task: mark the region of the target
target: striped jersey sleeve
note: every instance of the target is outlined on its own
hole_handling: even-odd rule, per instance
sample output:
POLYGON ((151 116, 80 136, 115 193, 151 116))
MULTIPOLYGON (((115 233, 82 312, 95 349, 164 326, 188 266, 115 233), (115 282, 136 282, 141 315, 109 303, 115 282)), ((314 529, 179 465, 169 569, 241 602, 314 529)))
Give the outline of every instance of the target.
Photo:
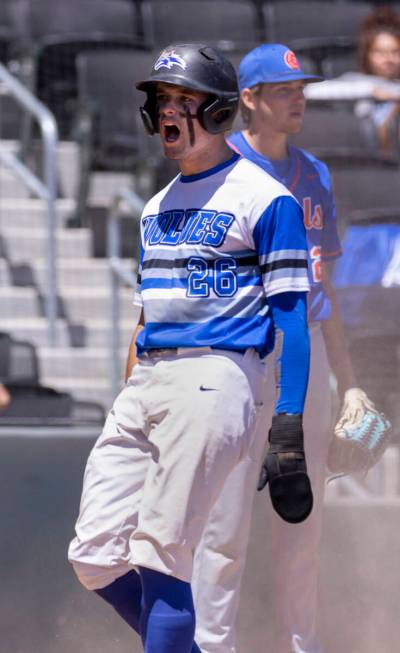
POLYGON ((286 292, 305 292, 309 290, 309 285, 307 269, 307 246, 306 235, 301 207, 291 195, 284 195, 274 199, 260 217, 253 230, 253 237, 256 250, 258 254, 264 289, 267 297, 286 292))

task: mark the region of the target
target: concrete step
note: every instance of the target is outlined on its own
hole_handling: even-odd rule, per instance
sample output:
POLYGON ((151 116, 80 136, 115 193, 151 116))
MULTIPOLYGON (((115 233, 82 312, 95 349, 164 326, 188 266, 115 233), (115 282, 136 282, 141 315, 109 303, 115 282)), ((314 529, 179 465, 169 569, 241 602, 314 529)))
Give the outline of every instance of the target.
MULTIPOLYGON (((71 141, 61 141, 58 146, 57 155, 57 167, 59 191, 63 197, 72 198, 76 197, 76 190, 79 173, 79 148, 77 144, 71 141)), ((4 166, 0 166, 0 181, 2 178, 2 172, 6 173, 7 181, 5 186, 0 186, 2 197, 28 197, 29 193, 22 181, 17 178, 7 169, 4 166)), ((19 147, 18 141, 8 140, 0 140, 0 148, 18 155, 19 147)), ((34 158, 36 161, 37 168, 41 171, 42 167, 42 158, 41 151, 42 147, 40 141, 35 141, 33 148, 35 152, 34 158)), ((34 167, 31 162, 30 168, 34 167)), ((41 177, 41 172, 37 175, 41 177)))
MULTIPOLYGON (((79 148, 76 143, 69 141, 62 141, 59 145, 57 155, 57 167, 59 190, 62 197, 72 199, 76 197, 76 191, 79 175, 79 148)), ((96 172, 91 175, 91 181, 89 193, 89 202, 104 203, 114 196, 122 186, 132 185, 132 175, 127 173, 111 172, 96 172)), ((21 180, 5 166, 0 166, 0 173, 1 193, 3 197, 30 197, 30 192, 21 180)), ((41 173, 34 170, 31 162, 30 169, 41 178, 42 160, 40 142, 35 144, 36 153, 34 157, 37 161, 36 165, 41 173)), ((18 145, 16 141, 8 140, 0 140, 0 147, 17 155, 18 145)))
MULTIPOLYGON (((100 259, 77 257, 78 258, 59 259, 57 269, 57 281, 60 293, 63 294, 63 290, 73 287, 74 291, 79 292, 82 287, 89 288, 103 289, 110 293, 111 274, 108 259, 100 259)), ((30 262, 26 260, 25 262, 32 265, 35 281, 44 292, 47 287, 47 261, 43 259, 36 259, 30 262)), ((0 286, 11 286, 13 282, 7 261, 0 258, 0 286)), ((125 259, 120 261, 127 272, 135 272, 136 262, 125 259)))
POLYGON ((57 390, 70 393, 75 399, 86 401, 93 401, 101 404, 107 412, 111 408, 115 398, 108 380, 100 381, 92 378, 64 379, 57 377, 46 376, 48 377, 42 377, 41 382, 44 385, 49 386, 57 390))
MULTIPOLYGON (((86 344, 89 347, 103 347, 107 349, 111 348, 111 320, 89 320, 85 322, 86 344)), ((131 320, 120 320, 119 337, 120 345, 121 349, 127 352, 137 321, 136 313, 131 320)))
MULTIPOLYGON (((116 194, 124 187, 130 187, 132 184, 132 176, 128 174, 111 172, 103 172, 101 173, 92 173, 90 180, 88 202, 92 204, 108 206, 116 194)), ((29 189, 20 178, 15 175, 11 170, 1 167, 0 170, 0 182, 1 196, 4 198, 11 198, 20 200, 36 197, 29 189)), ((62 164, 58 179, 58 193, 63 199, 76 200, 76 186, 79 170, 74 167, 68 168, 68 164, 62 164)), ((40 173, 40 179, 43 179, 40 173)))
MULTIPOLYGON (((39 347, 38 352, 40 363, 40 370, 41 378, 75 379, 90 378, 96 381, 106 382, 110 380, 111 360, 111 351, 103 347, 92 348, 50 347, 39 347)), ((127 351, 121 349, 120 353, 121 371, 122 371, 126 361, 127 355, 127 351)))
MULTIPOLYGON (((98 288, 108 290, 110 286, 110 271, 108 259, 80 258, 77 257, 73 259, 60 259, 58 267, 58 283, 62 294, 63 289, 74 285, 79 295, 79 290, 84 287, 89 288, 98 288)), ((47 266, 45 260, 39 260, 35 262, 34 268, 36 280, 40 287, 45 288, 47 284, 47 266)), ((128 260, 123 260, 122 263, 127 270, 132 270, 132 262, 128 260)))
POLYGON ((0 287, 0 297, 1 315, 0 324, 2 324, 4 320, 12 318, 21 318, 40 317, 39 303, 38 304, 36 291, 32 288, 16 287, 8 286, 0 287))
MULTIPOLYGON (((45 347, 49 345, 47 320, 43 317, 27 317, 26 315, 22 317, 9 317, 0 319, 0 329, 5 332, 12 333, 15 338, 30 341, 36 346, 41 346, 45 347)), ((82 323, 84 330, 84 337, 85 347, 94 348, 100 347, 109 350, 111 346, 111 320, 89 320, 82 323)), ((125 320, 120 322, 119 336, 121 349, 128 351, 129 344, 136 324, 136 319, 132 320, 125 320)), ((58 319, 56 325, 56 342, 58 347, 66 347, 70 346, 70 336, 68 327, 64 320, 58 319)))
MULTIPOLYGON (((48 247, 47 231, 43 229, 36 230, 25 228, 18 229, 13 226, 3 226, 1 231, 7 250, 8 255, 13 262, 26 262, 30 263, 36 259, 42 259, 46 258, 48 247)), ((92 248, 91 232, 87 229, 71 230, 64 230, 58 229, 56 235, 56 242, 58 257, 63 258, 90 257, 92 248)))
MULTIPOLYGON (((77 323, 84 323, 88 320, 92 319, 111 318, 111 292, 107 289, 102 289, 78 287, 74 288, 64 288, 62 295, 66 308, 69 319, 77 323)), ((121 319, 131 320, 134 321, 136 314, 133 304, 133 289, 127 288, 120 289, 120 299, 121 319)))
POLYGON ((88 201, 92 204, 109 206, 112 200, 115 196, 122 188, 131 187, 132 183, 132 175, 124 173, 112 172, 96 172, 91 175, 90 182, 89 196, 88 201))
POLYGON ((7 169, 2 168, 0 171, 0 193, 3 198, 26 199, 30 197, 30 192, 26 185, 10 171, 7 169))
MULTIPOLYGON (((17 140, 5 138, 1 138, 0 141, 0 147, 6 151, 15 153, 17 152, 19 147, 19 143, 17 140)), ((2 168, 1 164, 0 166, 0 170, 2 168)))
MULTIPOLYGON (((20 318, 2 318, 0 324, 1 330, 10 333, 17 339, 26 340, 38 347, 49 345, 48 336, 48 329, 47 320, 43 317, 25 317, 20 318)), ((57 320, 56 327, 56 341, 58 346, 64 347, 68 347, 70 343, 70 339, 68 329, 64 320, 57 320)))
MULTIPOLYGON (((34 228, 47 229, 47 206, 44 201, 36 198, 24 199, 9 198, 2 196, 0 198, 0 231, 11 226, 14 228, 34 228)), ((74 201, 70 199, 58 199, 56 203, 57 218, 59 227, 64 227, 68 218, 73 214, 75 205, 74 201)))

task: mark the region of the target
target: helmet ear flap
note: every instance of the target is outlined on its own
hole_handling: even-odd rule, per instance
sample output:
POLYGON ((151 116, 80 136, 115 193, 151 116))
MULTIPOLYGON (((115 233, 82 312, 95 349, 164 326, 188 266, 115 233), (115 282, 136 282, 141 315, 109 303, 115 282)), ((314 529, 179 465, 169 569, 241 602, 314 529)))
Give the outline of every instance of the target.
POLYGON ((159 131, 158 126, 158 115, 156 98, 149 94, 148 93, 147 99, 143 107, 140 107, 140 114, 146 131, 149 135, 153 135, 159 131))
POLYGON ((206 131, 212 134, 217 134, 229 130, 232 126, 237 110, 238 102, 237 98, 226 98, 211 97, 201 104, 198 110, 198 117, 200 122, 206 131))

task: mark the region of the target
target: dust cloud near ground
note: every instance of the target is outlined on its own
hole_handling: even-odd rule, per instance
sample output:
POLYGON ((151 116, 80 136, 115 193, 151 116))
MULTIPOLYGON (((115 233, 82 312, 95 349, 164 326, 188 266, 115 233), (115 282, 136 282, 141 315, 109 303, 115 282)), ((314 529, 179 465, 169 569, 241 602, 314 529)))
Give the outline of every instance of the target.
MULTIPOLYGON (((400 552, 399 526, 400 506, 336 505, 325 506, 324 524, 320 556, 319 633, 326 653, 391 653, 399 648, 398 610, 400 587, 400 571, 398 563, 400 552)), ((256 496, 248 561, 242 592, 238 629, 240 653, 275 653, 268 643, 273 626, 272 595, 270 582, 273 563, 268 541, 268 530, 263 503, 267 498, 266 494, 261 493, 256 496)))
MULTIPOLYGON (((6 653, 136 653, 142 650, 138 638, 99 598, 80 587, 66 559, 66 550, 78 509, 84 464, 93 441, 75 439, 9 438, 2 436, 0 440, 0 473, 2 492, 0 555, 2 584, 0 613, 1 649, 6 653)), ((328 504, 326 508, 321 555, 321 584, 319 614, 320 631, 327 653, 391 653, 398 650, 398 612, 400 579, 399 506, 345 506, 328 504)), ((264 504, 268 495, 264 491, 256 496, 248 563, 244 579, 238 628, 239 653, 273 653, 269 641, 273 618, 272 613, 270 575, 273 562, 269 551, 268 526, 264 513, 264 504)))

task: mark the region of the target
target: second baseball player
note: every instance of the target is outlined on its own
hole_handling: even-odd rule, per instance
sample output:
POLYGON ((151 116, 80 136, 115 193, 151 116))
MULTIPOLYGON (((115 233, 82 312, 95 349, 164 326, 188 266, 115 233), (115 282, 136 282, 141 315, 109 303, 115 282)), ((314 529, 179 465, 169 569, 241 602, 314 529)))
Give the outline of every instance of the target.
MULTIPOLYGON (((368 400, 364 392, 357 387, 349 357, 347 353, 333 289, 329 277, 330 262, 340 255, 341 249, 336 228, 336 214, 329 172, 325 164, 309 153, 288 144, 289 136, 299 133, 303 122, 305 108, 304 85, 320 78, 304 73, 294 53, 283 44, 266 44, 255 48, 242 59, 239 68, 239 83, 245 129, 228 136, 228 141, 233 149, 259 166, 285 185, 294 195, 303 209, 308 246, 310 283, 309 310, 311 349, 310 379, 304 415, 307 462, 314 495, 314 507, 311 516, 302 524, 290 525, 278 517, 267 505, 266 536, 272 539, 272 565, 274 578, 268 582, 275 608, 274 621, 275 633, 265 633, 266 641, 274 653, 322 653, 322 646, 316 635, 318 559, 327 453, 331 431, 332 408, 331 403, 330 366, 338 380, 338 390, 347 417, 363 411, 368 400)), ((229 476, 219 499, 212 511, 195 556, 193 591, 197 612, 197 641, 204 653, 236 653, 234 624, 238 608, 241 581, 250 526, 252 500, 257 481, 266 433, 264 424, 270 422, 275 399, 271 357, 269 357, 263 416, 259 423, 261 431, 256 439, 258 450, 247 457, 229 476), (237 511, 232 515, 231 504, 237 505, 237 511)), ((277 364, 280 355, 277 347, 277 364)))

